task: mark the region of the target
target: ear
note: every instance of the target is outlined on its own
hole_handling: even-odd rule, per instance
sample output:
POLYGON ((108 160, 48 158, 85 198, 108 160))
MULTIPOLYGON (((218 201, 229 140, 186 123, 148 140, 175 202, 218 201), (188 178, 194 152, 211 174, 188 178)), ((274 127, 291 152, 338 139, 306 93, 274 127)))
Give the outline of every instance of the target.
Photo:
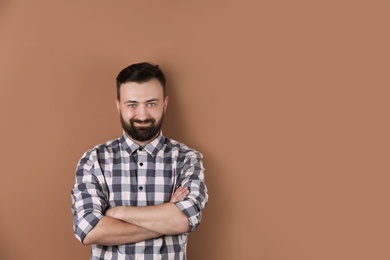
POLYGON ((115 99, 116 106, 117 108, 118 114, 120 114, 120 101, 117 99, 115 99))
POLYGON ((168 105, 169 98, 167 95, 164 100, 164 111, 165 113, 168 105))

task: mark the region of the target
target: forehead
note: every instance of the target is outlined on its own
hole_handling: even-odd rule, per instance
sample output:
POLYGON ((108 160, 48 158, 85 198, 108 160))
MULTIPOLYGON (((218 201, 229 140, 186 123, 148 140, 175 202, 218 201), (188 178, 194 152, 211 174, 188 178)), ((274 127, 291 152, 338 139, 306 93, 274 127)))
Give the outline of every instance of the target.
POLYGON ((120 86, 120 98, 124 101, 129 100, 136 101, 140 102, 148 100, 155 99, 163 100, 163 89, 161 83, 156 79, 152 79, 149 81, 141 83, 133 82, 129 82, 125 83, 120 86))

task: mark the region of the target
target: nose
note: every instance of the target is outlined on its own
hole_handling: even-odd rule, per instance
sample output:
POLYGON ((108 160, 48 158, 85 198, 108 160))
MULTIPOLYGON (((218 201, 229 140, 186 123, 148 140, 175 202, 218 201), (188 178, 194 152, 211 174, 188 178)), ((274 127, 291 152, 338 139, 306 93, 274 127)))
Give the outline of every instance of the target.
POLYGON ((148 112, 145 106, 141 105, 137 107, 136 116, 136 118, 139 120, 143 120, 141 121, 148 119, 148 112))

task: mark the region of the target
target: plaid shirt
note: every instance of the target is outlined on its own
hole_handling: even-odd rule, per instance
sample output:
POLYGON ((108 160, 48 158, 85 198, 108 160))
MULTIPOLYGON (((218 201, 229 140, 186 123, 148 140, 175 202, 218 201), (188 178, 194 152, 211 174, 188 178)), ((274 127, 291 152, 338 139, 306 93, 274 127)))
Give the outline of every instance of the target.
MULTIPOLYGON (((74 218, 74 232, 77 239, 82 242, 86 235, 99 221, 105 214, 106 209, 117 206, 145 206, 161 204, 169 201, 171 196, 178 186, 189 187, 190 193, 183 201, 175 203, 188 218, 191 232, 199 225, 202 217, 202 212, 208 200, 207 188, 204 181, 204 170, 202 160, 202 154, 190 148, 183 144, 165 137, 161 134, 146 146, 142 147, 130 140, 124 133, 120 138, 105 143, 85 152, 79 162, 76 173, 76 182, 72 190, 72 210, 74 218)), ((186 259, 186 248, 188 237, 188 233, 177 235, 167 235, 141 242, 115 246, 92 245, 91 259, 142 259, 146 260, 163 259, 186 259)))

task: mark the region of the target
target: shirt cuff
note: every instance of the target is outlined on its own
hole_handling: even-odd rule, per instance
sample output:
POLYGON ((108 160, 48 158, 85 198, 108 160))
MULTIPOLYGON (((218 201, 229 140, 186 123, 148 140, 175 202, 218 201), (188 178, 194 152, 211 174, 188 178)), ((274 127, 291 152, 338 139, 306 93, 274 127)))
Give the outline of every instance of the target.
POLYGON ((74 232, 77 239, 81 242, 83 242, 83 241, 86 236, 100 220, 104 216, 99 213, 95 212, 92 212, 85 215, 81 218, 79 219, 78 223, 75 227, 75 228, 74 232))
POLYGON ((199 213, 196 206, 195 205, 191 200, 185 200, 183 201, 182 201, 175 203, 179 208, 187 217, 189 221, 190 229, 189 227, 189 232, 192 232, 199 224, 199 213))

